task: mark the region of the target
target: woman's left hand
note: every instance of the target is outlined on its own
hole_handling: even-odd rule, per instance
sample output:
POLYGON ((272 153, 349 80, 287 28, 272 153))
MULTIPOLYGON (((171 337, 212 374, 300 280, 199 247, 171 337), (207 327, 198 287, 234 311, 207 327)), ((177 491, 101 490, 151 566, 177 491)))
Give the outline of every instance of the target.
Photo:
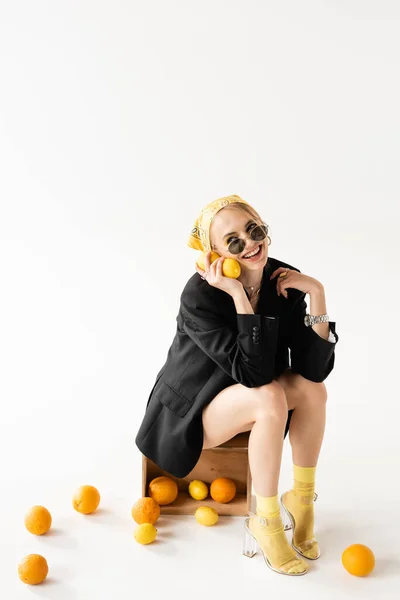
POLYGON ((277 277, 277 293, 279 297, 281 294, 286 298, 288 298, 287 288, 294 288, 302 292, 310 294, 316 291, 322 290, 323 288, 322 284, 316 279, 294 270, 283 268, 285 267, 280 267, 271 274, 270 279, 277 277), (285 277, 280 277, 279 274, 288 272, 285 277))

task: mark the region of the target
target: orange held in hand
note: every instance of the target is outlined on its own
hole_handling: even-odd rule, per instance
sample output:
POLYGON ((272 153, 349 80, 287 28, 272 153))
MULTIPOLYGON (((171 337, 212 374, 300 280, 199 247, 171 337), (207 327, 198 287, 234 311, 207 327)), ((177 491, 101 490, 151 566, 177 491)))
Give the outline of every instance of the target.
POLYGON ((148 493, 151 498, 160 505, 167 505, 172 503, 177 498, 178 494, 178 486, 176 482, 172 479, 163 475, 152 480, 149 484, 149 489, 148 493))
POLYGON ((375 563, 375 558, 373 552, 366 546, 362 544, 353 544, 344 551, 342 555, 342 563, 345 569, 351 574, 359 577, 368 575, 374 569, 375 563))
POLYGON ((149 497, 143 497, 136 502, 133 506, 131 510, 131 514, 134 520, 139 524, 145 523, 149 523, 154 525, 158 519, 160 515, 160 506, 153 498, 149 497))
POLYGON ((48 575, 48 565, 46 560, 43 556, 36 554, 29 554, 18 564, 18 573, 20 580, 27 584, 34 585, 42 583, 48 575))
POLYGON ((233 480, 228 478, 221 477, 216 479, 211 483, 210 490, 210 494, 214 501, 221 503, 228 503, 235 497, 236 493, 236 485, 233 480))
POLYGON ((83 514, 89 514, 94 512, 97 508, 100 502, 100 495, 97 489, 90 485, 85 485, 78 488, 75 492, 73 496, 73 506, 75 510, 83 514))
POLYGON ((52 518, 50 513, 44 506, 36 505, 31 508, 25 515, 25 526, 28 531, 33 534, 37 535, 41 535, 45 533, 50 529, 52 522, 52 518))

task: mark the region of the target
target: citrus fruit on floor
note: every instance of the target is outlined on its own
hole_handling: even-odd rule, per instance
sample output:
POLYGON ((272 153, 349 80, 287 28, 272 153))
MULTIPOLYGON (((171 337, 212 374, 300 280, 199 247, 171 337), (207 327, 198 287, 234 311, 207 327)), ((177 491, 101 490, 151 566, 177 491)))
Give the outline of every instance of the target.
POLYGON ((188 491, 189 493, 192 498, 196 500, 204 500, 208 495, 208 488, 206 484, 202 481, 198 480, 194 480, 189 484, 188 491))
POLYGON ((226 503, 231 501, 235 497, 236 493, 236 485, 232 479, 223 477, 215 479, 211 484, 210 489, 210 494, 213 499, 217 502, 222 503, 226 503))
POLYGON ((375 558, 373 552, 366 546, 362 544, 353 544, 344 550, 342 557, 342 563, 344 567, 350 574, 361 577, 371 573, 375 565, 375 558))
POLYGON ((50 529, 52 522, 52 518, 50 512, 44 507, 39 505, 35 505, 26 513, 25 518, 25 526, 28 531, 33 534, 37 535, 41 535, 45 533, 50 529))
POLYGON ((89 485, 85 485, 78 488, 74 493, 72 502, 75 510, 83 514, 89 514, 94 512, 97 508, 100 502, 100 495, 98 491, 94 486, 89 485))
POLYGON ((145 523, 149 523, 154 525, 158 519, 160 515, 160 507, 158 503, 150 497, 143 497, 138 500, 132 507, 131 514, 134 520, 139 524, 145 523))
POLYGON ((142 523, 136 528, 134 532, 134 536, 137 542, 144 545, 152 543, 156 538, 157 534, 157 530, 153 524, 149 523, 142 523))
POLYGON ((206 526, 210 526, 215 525, 218 521, 219 516, 216 510, 210 507, 204 506, 200 506, 195 512, 195 517, 198 523, 206 526))
MULTIPOLYGON (((240 276, 241 270, 240 264, 237 260, 230 258, 225 258, 222 262, 222 274, 227 277, 236 278, 240 276)), ((205 270, 205 262, 204 264, 205 252, 201 252, 196 262, 200 269, 205 270)), ((210 259, 210 265, 221 256, 215 252, 211 252, 210 259)))
POLYGON ((18 573, 19 577, 24 583, 32 585, 39 584, 44 581, 48 573, 48 565, 46 560, 43 556, 36 554, 31 554, 24 557, 18 566, 18 573))
POLYGON ((178 486, 176 482, 172 479, 163 475, 152 480, 149 485, 148 495, 160 505, 166 505, 170 504, 177 498, 178 494, 178 486))

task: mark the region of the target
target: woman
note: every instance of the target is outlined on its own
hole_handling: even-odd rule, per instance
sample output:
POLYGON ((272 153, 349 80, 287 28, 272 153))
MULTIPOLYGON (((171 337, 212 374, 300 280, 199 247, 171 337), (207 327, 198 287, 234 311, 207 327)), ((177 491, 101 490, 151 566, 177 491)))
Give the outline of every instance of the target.
POLYGON ((253 208, 237 195, 216 199, 201 210, 188 242, 189 247, 205 252, 204 271, 196 265, 196 272, 188 281, 181 295, 176 334, 164 365, 158 374, 147 404, 146 413, 136 439, 139 449, 163 469, 178 477, 185 477, 194 467, 203 449, 218 446, 243 431, 250 431, 248 452, 251 475, 256 496, 256 514, 245 520, 246 535, 260 546, 268 566, 277 572, 288 575, 303 575, 309 567, 302 557, 313 559, 319 558, 319 548, 313 532, 314 524, 315 471, 324 434, 327 391, 323 382, 334 367, 334 352, 338 337, 335 331, 335 323, 328 320, 323 284, 292 266, 268 256, 268 227, 253 208), (288 543, 281 520, 278 496, 278 486, 283 442, 288 430, 293 456, 294 486, 280 498, 291 519, 293 527, 292 548, 288 543), (237 279, 222 276, 222 263, 225 258, 233 258, 239 262, 242 271, 237 279), (310 300, 311 319, 306 314, 306 293, 310 300), (211 250, 222 257, 210 263, 211 250))

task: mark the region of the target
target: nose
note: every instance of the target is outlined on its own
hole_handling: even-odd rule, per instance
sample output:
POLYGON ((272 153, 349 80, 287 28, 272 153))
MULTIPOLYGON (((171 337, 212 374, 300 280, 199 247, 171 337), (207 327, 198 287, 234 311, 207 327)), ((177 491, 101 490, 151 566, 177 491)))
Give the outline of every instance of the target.
POLYGON ((245 237, 245 248, 251 249, 254 245, 256 243, 255 240, 254 241, 248 233, 245 237))

